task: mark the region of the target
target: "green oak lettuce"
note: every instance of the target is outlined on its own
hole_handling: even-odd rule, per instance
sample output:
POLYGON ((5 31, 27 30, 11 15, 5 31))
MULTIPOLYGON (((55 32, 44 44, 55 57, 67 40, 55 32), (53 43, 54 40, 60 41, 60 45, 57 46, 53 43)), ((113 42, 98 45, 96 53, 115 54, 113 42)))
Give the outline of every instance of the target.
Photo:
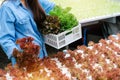
POLYGON ((62 32, 66 30, 70 29, 76 26, 77 24, 78 26, 78 22, 76 17, 71 13, 70 14, 71 7, 62 8, 61 6, 56 5, 52 11, 51 10, 49 14, 52 16, 57 16, 59 18, 60 22, 60 29, 61 27, 60 32, 62 32))

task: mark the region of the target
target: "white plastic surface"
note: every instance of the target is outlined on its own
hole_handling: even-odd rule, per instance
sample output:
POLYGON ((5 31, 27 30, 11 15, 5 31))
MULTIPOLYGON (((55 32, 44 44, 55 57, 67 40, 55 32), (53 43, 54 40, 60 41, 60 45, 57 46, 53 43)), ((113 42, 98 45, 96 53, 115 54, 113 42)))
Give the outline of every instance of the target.
POLYGON ((45 43, 57 49, 59 49, 66 46, 71 43, 81 38, 82 38, 81 24, 77 25, 79 26, 76 26, 70 30, 65 31, 56 35, 54 34, 52 34, 44 35, 45 41, 45 43))

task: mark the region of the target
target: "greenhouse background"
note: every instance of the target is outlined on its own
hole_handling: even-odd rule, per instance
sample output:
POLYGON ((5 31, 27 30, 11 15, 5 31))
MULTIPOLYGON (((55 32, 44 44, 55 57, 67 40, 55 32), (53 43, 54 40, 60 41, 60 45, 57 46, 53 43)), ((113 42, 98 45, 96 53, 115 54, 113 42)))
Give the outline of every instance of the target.
POLYGON ((59 0, 61 1, 57 0, 50 0, 53 1, 58 5, 61 5, 63 7, 70 7, 72 8, 71 13, 72 13, 76 16, 78 20, 82 20, 84 19, 98 16, 111 14, 115 13, 119 13, 120 11, 120 4, 119 0, 59 0))
POLYGON ((3 0, 0 0, 0 4, 1 4, 3 0))

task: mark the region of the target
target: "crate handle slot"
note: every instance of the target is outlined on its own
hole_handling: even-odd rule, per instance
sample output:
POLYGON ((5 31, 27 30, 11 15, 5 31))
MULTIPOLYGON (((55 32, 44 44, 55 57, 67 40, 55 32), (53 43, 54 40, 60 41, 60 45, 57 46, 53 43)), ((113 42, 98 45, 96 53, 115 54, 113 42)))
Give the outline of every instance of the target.
POLYGON ((65 34, 66 35, 68 35, 72 33, 72 31, 70 31, 65 34))

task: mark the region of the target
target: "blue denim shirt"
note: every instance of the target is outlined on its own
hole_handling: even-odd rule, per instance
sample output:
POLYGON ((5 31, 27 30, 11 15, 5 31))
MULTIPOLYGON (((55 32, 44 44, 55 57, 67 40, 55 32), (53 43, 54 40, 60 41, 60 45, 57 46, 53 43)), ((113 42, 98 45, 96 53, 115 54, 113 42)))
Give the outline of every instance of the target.
MULTIPOLYGON (((35 43, 40 46, 40 53, 39 57, 42 58, 45 56, 47 56, 47 53, 45 47, 44 41, 42 36, 37 29, 37 26, 33 18, 33 16, 30 10, 26 9, 21 3, 20 0, 8 0, 6 1, 1 5, 0 10, 0 44, 2 47, 4 51, 8 57, 10 59, 12 55, 13 49, 16 48, 19 50, 20 49, 18 45, 15 43, 17 39, 18 39, 30 36, 34 38, 34 43, 35 43)), ((50 10, 54 7, 55 4, 51 2, 50 2, 47 0, 39 0, 40 3, 47 14, 48 14, 50 10)))

